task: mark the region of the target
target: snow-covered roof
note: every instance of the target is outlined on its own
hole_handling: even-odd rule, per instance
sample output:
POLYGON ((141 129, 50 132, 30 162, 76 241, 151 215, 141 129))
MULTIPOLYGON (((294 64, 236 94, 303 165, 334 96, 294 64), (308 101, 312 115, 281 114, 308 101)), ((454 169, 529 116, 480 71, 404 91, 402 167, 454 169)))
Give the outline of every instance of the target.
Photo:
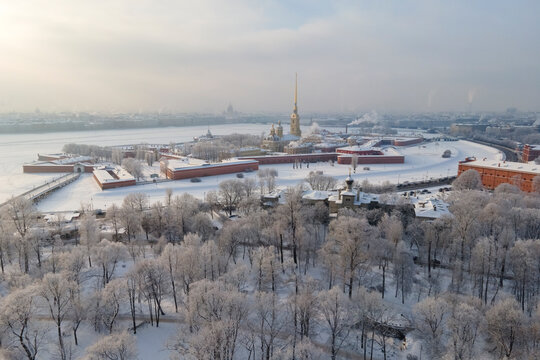
POLYGON ((349 151, 367 151, 374 150, 374 148, 372 145, 368 144, 364 144, 360 146, 358 145, 342 147, 341 147, 336 150, 349 151))
POLYGON ((309 191, 305 191, 302 197, 303 199, 308 200, 315 200, 320 201, 328 199, 329 197, 332 193, 331 191, 308 190, 309 191))
POLYGON ((191 169, 199 169, 211 167, 219 167, 238 164, 242 164, 259 163, 255 160, 251 160, 235 159, 225 160, 220 163, 210 163, 197 159, 189 159, 188 163, 184 160, 169 160, 168 167, 171 171, 177 171, 191 169))
POLYGON ((416 217, 421 218, 435 219, 443 216, 444 215, 452 215, 448 209, 448 204, 441 199, 434 196, 425 197, 421 196, 416 197, 411 197, 411 201, 414 206, 415 213, 416 217))
POLYGON ((513 162, 503 161, 496 161, 485 158, 481 160, 476 160, 463 163, 465 165, 491 169, 507 170, 512 171, 530 173, 537 175, 540 175, 540 165, 528 163, 513 162))
POLYGON ((93 171, 94 176, 96 177, 101 184, 106 183, 118 182, 120 181, 135 180, 135 178, 125 170, 121 168, 115 168, 111 169, 107 168, 100 168, 93 171))
POLYGON ((42 217, 48 222, 54 222, 58 221, 71 222, 73 218, 76 218, 80 216, 80 212, 59 212, 61 213, 46 214, 42 217))
POLYGON ((88 156, 78 156, 74 157, 70 157, 62 158, 52 161, 54 163, 60 165, 70 164, 79 163, 90 161, 92 160, 92 157, 88 156))

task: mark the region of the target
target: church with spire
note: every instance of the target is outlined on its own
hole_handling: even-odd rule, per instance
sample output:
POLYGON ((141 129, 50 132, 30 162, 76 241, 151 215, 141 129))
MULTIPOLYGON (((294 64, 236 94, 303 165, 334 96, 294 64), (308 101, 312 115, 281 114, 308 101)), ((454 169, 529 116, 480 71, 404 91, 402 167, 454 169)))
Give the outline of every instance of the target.
POLYGON ((300 117, 298 113, 297 102, 297 75, 295 81, 294 105, 293 112, 290 117, 290 130, 289 134, 283 135, 283 128, 281 124, 281 119, 278 123, 277 128, 272 124, 269 135, 264 138, 262 143, 262 147, 268 150, 275 152, 283 152, 285 148, 290 142, 299 140, 301 138, 300 121, 300 117))
POLYGON ((294 104, 293 113, 291 114, 290 121, 290 134, 294 135, 298 137, 301 137, 300 123, 300 117, 298 113, 297 102, 297 75, 296 73, 295 85, 294 104))

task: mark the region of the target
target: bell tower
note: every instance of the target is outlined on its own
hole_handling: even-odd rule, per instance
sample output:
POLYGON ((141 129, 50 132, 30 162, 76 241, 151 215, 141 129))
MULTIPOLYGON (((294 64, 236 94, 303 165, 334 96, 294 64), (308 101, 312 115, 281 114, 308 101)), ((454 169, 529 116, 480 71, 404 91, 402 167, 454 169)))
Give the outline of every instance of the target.
POLYGON ((297 103, 297 75, 296 73, 295 86, 294 104, 293 113, 291 114, 290 121, 290 134, 300 137, 301 137, 300 122, 299 124, 300 118, 298 114, 297 103))

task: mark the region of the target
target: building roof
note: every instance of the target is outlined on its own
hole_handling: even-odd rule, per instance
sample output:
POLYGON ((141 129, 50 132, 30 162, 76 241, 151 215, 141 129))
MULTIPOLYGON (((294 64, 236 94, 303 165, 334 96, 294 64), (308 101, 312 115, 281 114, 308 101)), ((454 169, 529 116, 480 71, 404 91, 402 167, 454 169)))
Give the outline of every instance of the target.
POLYGON ((93 171, 94 175, 101 184, 132 180, 135 180, 135 178, 125 170, 121 168, 101 168, 93 171), (112 172, 116 177, 111 174, 112 172))
POLYGON ((182 160, 169 160, 168 165, 168 169, 172 171, 179 171, 191 169, 200 169, 214 167, 219 167, 232 165, 257 163, 259 162, 255 160, 245 159, 234 159, 222 161, 221 163, 214 163, 212 164, 202 160, 190 158, 188 161, 182 160))
POLYGON ((434 196, 425 197, 421 196, 416 197, 410 197, 411 202, 414 206, 415 213, 416 217, 421 218, 434 219, 439 218, 445 215, 452 215, 448 209, 448 204, 441 199, 434 196))
POLYGON ((462 163, 462 165, 469 166, 491 169, 505 170, 525 173, 529 173, 537 175, 540 175, 540 165, 528 163, 513 162, 503 161, 497 161, 486 159, 476 160, 462 163))

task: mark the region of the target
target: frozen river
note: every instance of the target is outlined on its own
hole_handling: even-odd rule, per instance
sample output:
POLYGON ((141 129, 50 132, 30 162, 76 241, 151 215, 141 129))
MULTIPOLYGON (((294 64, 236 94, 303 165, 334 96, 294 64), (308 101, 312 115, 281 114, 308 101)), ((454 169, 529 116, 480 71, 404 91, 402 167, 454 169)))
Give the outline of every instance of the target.
MULTIPOLYGON (((23 174, 21 164, 37 160, 37 153, 52 153, 61 152, 63 145, 70 143, 92 144, 101 146, 143 143, 156 143, 185 142, 193 140, 193 136, 199 136, 207 132, 208 126, 173 127, 117 130, 62 132, 39 134, 0 134, 0 203, 8 199, 13 195, 17 195, 61 175, 62 174, 23 174)), ((260 134, 264 131, 268 132, 269 124, 228 124, 226 125, 213 125, 209 128, 214 135, 223 135, 235 132, 255 134, 260 134)))

